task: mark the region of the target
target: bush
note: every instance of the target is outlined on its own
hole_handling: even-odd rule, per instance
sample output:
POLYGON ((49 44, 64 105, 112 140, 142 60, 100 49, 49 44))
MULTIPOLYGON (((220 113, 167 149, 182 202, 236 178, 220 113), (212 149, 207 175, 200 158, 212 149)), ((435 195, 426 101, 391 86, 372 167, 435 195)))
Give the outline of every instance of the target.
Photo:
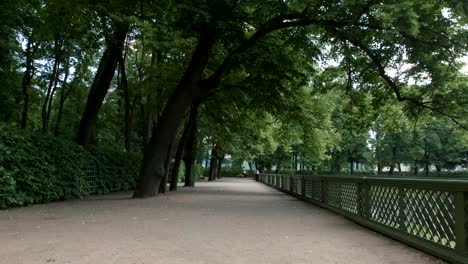
POLYGON ((135 178, 138 174, 142 156, 115 151, 95 149, 87 150, 73 142, 51 137, 47 137, 9 126, 0 124, 0 208, 25 205, 36 203, 45 203, 53 201, 80 197, 91 194, 113 191, 127 190, 133 188, 135 184, 135 178))
POLYGON ((199 164, 195 164, 193 168, 193 174, 194 174, 193 176, 195 181, 198 180, 203 179, 204 172, 204 168, 203 166, 199 164))
POLYGON ((222 177, 238 177, 244 171, 240 168, 234 167, 222 167, 221 174, 222 177))

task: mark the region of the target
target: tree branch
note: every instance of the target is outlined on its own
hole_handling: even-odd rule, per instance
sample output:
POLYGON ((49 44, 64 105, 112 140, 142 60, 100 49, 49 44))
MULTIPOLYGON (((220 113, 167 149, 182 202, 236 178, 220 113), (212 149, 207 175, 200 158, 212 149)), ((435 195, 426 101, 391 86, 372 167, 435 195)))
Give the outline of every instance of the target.
POLYGON ((369 57, 377 69, 378 73, 382 79, 386 82, 393 91, 398 101, 402 102, 405 101, 412 103, 417 106, 428 109, 432 111, 440 114, 452 120, 456 124, 462 128, 468 131, 468 127, 464 126, 456 117, 443 111, 438 108, 431 106, 415 98, 403 96, 398 85, 391 77, 386 74, 385 68, 377 55, 372 52, 369 48, 360 41, 346 36, 339 31, 335 30, 335 31, 340 37, 344 38, 355 46, 357 47, 369 57))
POLYGON ((226 57, 222 63, 214 73, 208 78, 201 81, 201 86, 205 88, 205 90, 211 90, 219 86, 223 76, 229 69, 235 61, 238 56, 253 46, 259 39, 272 32, 277 30, 294 27, 300 27, 312 25, 319 25, 340 28, 352 25, 354 22, 346 21, 324 20, 320 19, 304 18, 302 13, 297 14, 289 14, 273 18, 261 26, 251 37, 246 40, 238 47, 226 57))

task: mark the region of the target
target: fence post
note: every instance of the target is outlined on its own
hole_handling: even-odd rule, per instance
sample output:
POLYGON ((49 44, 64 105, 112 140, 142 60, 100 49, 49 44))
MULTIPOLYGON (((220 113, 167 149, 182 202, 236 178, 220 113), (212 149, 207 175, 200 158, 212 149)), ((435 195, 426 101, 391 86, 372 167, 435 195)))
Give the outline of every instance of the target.
POLYGON ((399 188, 398 186, 398 198, 399 216, 399 230, 406 233, 407 232, 405 224, 405 218, 406 220, 405 211, 405 200, 404 202, 405 194, 404 187, 400 186, 399 188))
POLYGON ((455 202, 455 223, 456 245, 456 249, 458 253, 464 256, 468 256, 468 192, 460 191, 456 193, 455 202))
POLYGON ((301 179, 301 195, 303 200, 305 200, 306 196, 305 192, 306 190, 306 185, 305 187, 306 182, 305 180, 305 176, 303 175, 301 179))
POLYGON ((364 215, 367 219, 371 219, 371 203, 370 190, 370 186, 368 183, 366 178, 364 177, 363 183, 364 185, 364 215))
POLYGON ((290 193, 293 193, 293 176, 289 176, 289 189, 290 193))
POLYGON ((364 202, 365 203, 364 189, 364 185, 363 182, 358 182, 357 185, 357 195, 358 193, 357 200, 357 207, 358 211, 357 214, 361 216, 364 216, 365 208, 364 202))
POLYGON ((328 189, 326 185, 327 183, 324 177, 321 177, 321 187, 322 191, 321 194, 322 198, 321 196, 321 201, 326 204, 327 204, 327 199, 328 193, 327 195, 328 189))

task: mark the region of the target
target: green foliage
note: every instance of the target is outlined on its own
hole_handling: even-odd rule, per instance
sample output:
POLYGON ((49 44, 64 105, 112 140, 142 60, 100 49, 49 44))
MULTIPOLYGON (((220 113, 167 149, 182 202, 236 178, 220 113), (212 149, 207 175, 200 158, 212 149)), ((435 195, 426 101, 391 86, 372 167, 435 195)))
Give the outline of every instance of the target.
POLYGON ((198 164, 195 164, 193 168, 193 175, 195 180, 198 180, 202 178, 203 177, 203 173, 204 169, 202 165, 198 164))
POLYGON ((221 177, 236 177, 240 175, 243 172, 241 168, 235 167, 223 167, 221 171, 221 177))
POLYGON ((89 151, 72 142, 56 138, 47 137, 1 124, 0 125, 0 208, 38 203, 43 203, 60 200, 80 197, 87 194, 83 190, 83 186, 86 185, 85 178, 88 167, 97 165, 98 170, 95 176, 99 178, 98 194, 110 191, 133 189, 138 170, 136 164, 141 163, 141 156, 114 151, 93 149, 89 151), (114 175, 106 175, 106 171, 112 171, 114 175), (116 170, 125 170, 125 173, 116 173, 116 170), (113 177, 117 175, 127 175, 121 178, 113 177))

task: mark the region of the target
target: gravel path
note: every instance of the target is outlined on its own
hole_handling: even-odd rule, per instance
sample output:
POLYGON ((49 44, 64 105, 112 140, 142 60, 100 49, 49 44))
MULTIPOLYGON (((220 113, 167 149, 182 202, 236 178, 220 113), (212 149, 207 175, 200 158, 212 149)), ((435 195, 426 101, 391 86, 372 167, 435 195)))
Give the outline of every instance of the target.
POLYGON ((96 264, 217 263, 221 264, 236 263, 256 264, 315 263, 319 264, 326 263, 443 263, 424 253, 364 228, 330 212, 305 203, 249 179, 223 179, 214 183, 201 182, 194 188, 181 188, 177 192, 149 199, 129 199, 129 193, 90 197, 86 199, 54 203, 0 211, 0 264, 32 264, 51 263, 96 264))

